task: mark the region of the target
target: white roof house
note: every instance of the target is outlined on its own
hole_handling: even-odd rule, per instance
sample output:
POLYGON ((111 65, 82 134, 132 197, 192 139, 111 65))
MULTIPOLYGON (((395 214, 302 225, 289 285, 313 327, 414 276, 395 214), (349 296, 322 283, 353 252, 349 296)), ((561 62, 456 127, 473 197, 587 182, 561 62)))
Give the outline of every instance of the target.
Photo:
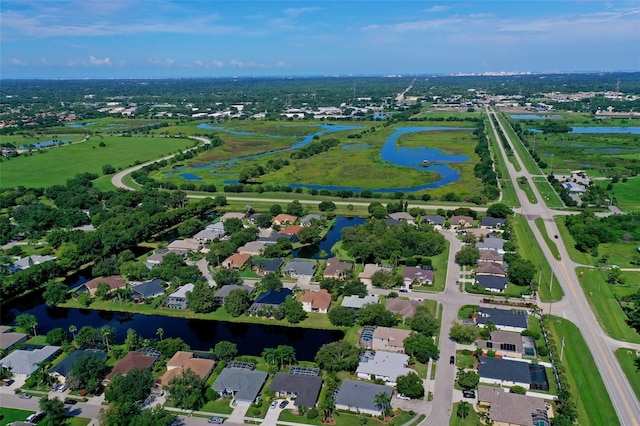
POLYGON ((373 352, 367 351, 361 358, 360 362, 356 371, 358 377, 363 379, 370 380, 373 375, 377 379, 383 379, 387 385, 396 386, 396 377, 406 375, 414 370, 407 368, 409 356, 404 354, 380 351, 373 352))
POLYGON ((37 370, 40 363, 48 360, 61 350, 59 346, 45 346, 45 347, 29 351, 30 350, 17 350, 0 360, 0 366, 10 370, 17 377, 27 377, 37 370))
POLYGON ((361 309, 364 305, 372 303, 378 303, 379 301, 378 295, 369 295, 361 298, 356 295, 349 296, 345 296, 343 300, 341 306, 347 307, 355 309, 361 309))

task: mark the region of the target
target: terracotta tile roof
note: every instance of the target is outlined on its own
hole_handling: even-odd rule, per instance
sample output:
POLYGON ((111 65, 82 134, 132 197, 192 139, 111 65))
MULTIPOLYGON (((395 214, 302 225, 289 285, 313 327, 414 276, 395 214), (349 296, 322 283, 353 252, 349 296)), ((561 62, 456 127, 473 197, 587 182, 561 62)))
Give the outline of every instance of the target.
POLYGON ((326 289, 322 289, 318 291, 309 291, 305 292, 301 297, 300 295, 299 301, 303 303, 311 303, 311 308, 324 309, 328 309, 331 303, 332 296, 326 289))
POLYGON ((106 376, 106 380, 110 380, 118 374, 125 375, 134 369, 146 369, 151 367, 157 359, 152 356, 144 355, 142 352, 132 351, 127 353, 123 359, 119 361, 110 373, 106 376))
POLYGON ((247 253, 235 253, 223 261, 223 265, 228 268, 238 268, 236 269, 242 268, 247 261, 253 256, 247 253))
POLYGON ((168 361, 167 366, 168 370, 164 375, 159 378, 159 383, 163 386, 168 385, 173 378, 181 374, 186 370, 190 370, 202 379, 208 378, 212 371, 215 365, 215 361, 207 359, 195 358, 192 352, 179 351, 168 361))
POLYGON ((277 224, 281 224, 286 222, 293 223, 298 219, 297 216, 290 215, 282 213, 274 217, 273 221, 277 224))
POLYGON ((280 233, 285 234, 293 235, 297 235, 303 227, 298 225, 292 225, 294 226, 290 226, 280 231, 280 233))

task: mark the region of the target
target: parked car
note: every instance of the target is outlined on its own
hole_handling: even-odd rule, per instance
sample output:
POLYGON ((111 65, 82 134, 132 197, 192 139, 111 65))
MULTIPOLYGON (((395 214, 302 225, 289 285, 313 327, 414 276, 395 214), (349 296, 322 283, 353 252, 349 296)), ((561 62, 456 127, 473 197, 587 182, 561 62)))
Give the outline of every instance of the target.
POLYGON ((62 385, 61 383, 57 383, 53 385, 52 384, 51 391, 57 391, 62 385))
POLYGON ((67 398, 64 400, 64 404, 73 405, 77 404, 78 402, 77 400, 69 398, 67 398))
POLYGON ((272 409, 277 407, 277 400, 275 400, 271 402, 270 407, 271 409, 272 407, 272 409))
POLYGON ((468 398, 475 399, 476 395, 474 390, 464 390, 463 393, 463 397, 468 398))
POLYGON ((403 293, 408 293, 408 290, 403 288, 398 290, 400 291, 398 292, 403 293))
POLYGON ((12 385, 15 381, 16 380, 11 379, 10 380, 6 380, 4 384, 4 386, 8 387, 12 385))
POLYGON ((24 393, 19 395, 19 398, 24 399, 31 399, 33 395, 24 393))
POLYGON ((67 386, 64 384, 63 384, 56 390, 59 392, 63 392, 67 390, 67 386))
POLYGON ((455 364, 455 356, 452 355, 450 358, 450 363, 451 365, 455 364))
POLYGON ((288 400, 284 400, 279 404, 279 408, 283 409, 288 405, 289 401, 288 400))
POLYGON ((213 416, 209 418, 208 419, 208 423, 213 424, 223 424, 225 419, 222 417, 217 416, 213 416))
POLYGON ((398 393, 397 396, 398 399, 405 400, 411 400, 411 398, 401 393, 398 393))

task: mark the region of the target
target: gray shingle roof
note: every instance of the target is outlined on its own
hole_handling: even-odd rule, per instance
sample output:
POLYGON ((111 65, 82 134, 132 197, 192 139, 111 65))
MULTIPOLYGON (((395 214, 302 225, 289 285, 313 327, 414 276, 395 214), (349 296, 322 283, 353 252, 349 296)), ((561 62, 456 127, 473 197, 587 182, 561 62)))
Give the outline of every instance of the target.
POLYGON ((294 405, 297 407, 303 406, 308 407, 315 407, 318 399, 323 382, 322 377, 312 376, 305 376, 286 373, 276 373, 269 387, 269 389, 275 392, 288 393, 295 393, 297 396, 294 405))
POLYGON ((15 374, 22 374, 29 375, 37 370, 39 363, 47 360, 57 353, 61 347, 58 346, 47 346, 30 351, 26 350, 17 350, 0 360, 0 366, 10 369, 15 374))
POLYGON ((521 383, 531 383, 531 376, 528 363, 497 358, 485 357, 480 357, 478 369, 480 377, 521 383))
POLYGON ((284 269, 285 272, 294 273, 298 275, 313 276, 315 272, 316 265, 312 262, 301 260, 294 259, 287 263, 284 269))
POLYGON ((214 390, 221 393, 226 392, 234 392, 237 400, 244 402, 253 402, 256 398, 266 380, 268 373, 260 371, 254 371, 242 368, 226 367, 220 374, 212 386, 214 390))
POLYGON ((220 298, 223 299, 227 297, 230 293, 232 291, 238 289, 244 290, 247 292, 251 292, 253 287, 241 285, 226 285, 221 288, 218 291, 215 295, 216 298, 220 298))
POLYGON ((425 215, 420 218, 421 222, 426 222, 434 225, 438 225, 443 226, 445 221, 445 217, 438 215, 425 215))
POLYGON ((142 297, 146 299, 156 297, 162 295, 165 291, 163 281, 159 279, 152 279, 154 280, 146 281, 131 287, 131 291, 138 294, 142 297))
POLYGON ((380 411, 380 407, 377 407, 375 403, 375 396, 382 392, 387 393, 391 398, 393 391, 392 387, 356 381, 344 380, 337 393, 335 400, 336 405, 340 405, 354 408, 355 409, 365 409, 373 411, 380 411))
POLYGON ((501 218, 496 218, 488 216, 487 216, 482 219, 480 226, 485 227, 490 227, 503 226, 505 223, 505 219, 501 218))

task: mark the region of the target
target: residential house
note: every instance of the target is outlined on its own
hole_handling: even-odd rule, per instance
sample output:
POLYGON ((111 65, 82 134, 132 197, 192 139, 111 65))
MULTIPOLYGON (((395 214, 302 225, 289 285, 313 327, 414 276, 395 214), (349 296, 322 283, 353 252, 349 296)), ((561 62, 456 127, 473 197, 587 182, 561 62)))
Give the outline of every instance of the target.
POLYGON ((92 298, 96 294, 99 284, 107 284, 109 287, 109 292, 122 288, 126 288, 127 284, 120 275, 115 276, 101 277, 95 278, 79 286, 76 290, 77 293, 81 292, 85 292, 89 293, 92 298))
POLYGON ((165 291, 164 282, 158 278, 151 280, 135 284, 131 282, 131 289, 132 299, 137 302, 141 302, 163 295, 165 291))
POLYGON ((250 293, 253 289, 252 287, 243 285, 225 285, 218 290, 215 295, 215 298, 218 305, 222 305, 227 296, 234 290, 242 290, 250 293))
POLYGON ((528 390, 531 385, 531 375, 528 362, 526 362, 483 356, 479 358, 478 372, 480 376, 480 382, 503 386, 521 386, 528 390))
POLYGON ((408 224, 415 225, 415 218, 410 214, 406 212, 398 212, 394 213, 388 214, 391 219, 402 221, 406 221, 408 224))
POLYGON ((476 323, 483 328, 489 320, 500 330, 516 332, 521 332, 528 328, 528 316, 526 311, 522 310, 509 310, 494 308, 479 307, 477 310, 478 314, 476 318, 476 323))
POLYGON ((246 263, 252 256, 247 253, 236 253, 226 258, 222 263, 222 267, 229 269, 242 269, 246 263))
POLYGON ((23 270, 27 269, 32 266, 35 265, 55 260, 56 258, 52 256, 45 255, 45 256, 36 255, 32 255, 20 259, 13 263, 11 268, 14 273, 23 270))
POLYGON ((32 350, 16 350, 0 360, 0 367, 10 370, 15 378, 26 378, 38 369, 41 363, 46 363, 59 353, 60 347, 58 346, 46 346, 44 347, 32 350))
POLYGON ((292 398, 293 402, 296 407, 304 407, 311 408, 316 407, 323 382, 322 377, 278 372, 275 375, 268 389, 275 392, 276 398, 292 398))
POLYGON ((409 374, 412 370, 408 368, 409 356, 404 354, 382 351, 366 351, 361 357, 356 371, 357 377, 366 380, 380 379, 384 381, 386 385, 393 386, 397 386, 397 377, 409 374))
POLYGON ((216 362, 210 359, 199 358, 195 357, 194 352, 178 351, 174 355, 167 363, 167 371, 159 379, 159 384, 163 387, 167 386, 173 378, 180 375, 186 370, 190 370, 197 375, 200 379, 205 380, 211 375, 216 362))
POLYGON ((169 252, 169 250, 165 249, 161 249, 156 252, 148 257, 147 258, 145 262, 145 264, 148 269, 152 269, 153 267, 157 266, 161 263, 163 259, 169 252))
POLYGON ((379 301, 378 295, 368 295, 364 297, 360 297, 356 295, 344 296, 341 306, 351 308, 356 310, 361 309, 364 305, 372 303, 378 303, 379 301))
POLYGON ((375 264, 365 264, 364 269, 365 270, 358 275, 359 280, 363 283, 368 287, 372 287, 372 278, 375 273, 382 270, 391 272, 391 268, 382 266, 375 264))
POLYGON ((249 368, 236 367, 234 362, 231 366, 226 366, 212 385, 213 389, 223 395, 231 395, 236 402, 244 404, 250 404, 255 401, 267 378, 268 373, 261 371, 255 371, 249 368))
POLYGON ((496 218, 488 216, 485 216, 480 223, 480 227, 482 228, 489 229, 501 229, 504 227, 505 223, 505 219, 501 218, 496 218))
POLYGON ((425 216, 421 216, 420 220, 423 224, 425 222, 433 226, 437 229, 440 229, 444 226, 445 222, 445 217, 440 215, 423 215, 425 216))
POLYGON ((515 358, 522 358, 524 350, 524 347, 521 334, 503 331, 501 330, 495 330, 491 332, 489 340, 484 340, 478 339, 476 343, 479 348, 485 351, 492 350, 498 355, 507 356, 515 358))
POLYGON ((255 241, 249 241, 245 245, 238 248, 237 252, 241 254, 247 254, 251 256, 256 256, 261 254, 264 249, 267 245, 263 242, 255 241))
POLYGON ((335 408, 344 410, 353 411, 363 414, 368 414, 374 416, 380 416, 382 413, 382 408, 376 402, 376 394, 385 393, 391 398, 393 394, 393 388, 389 386, 375 384, 358 381, 344 380, 337 392, 335 398, 335 408))
POLYGON ((480 385, 477 392, 478 402, 478 408, 483 412, 488 412, 487 415, 494 425, 499 426, 550 426, 548 406, 544 399, 524 395, 509 393, 506 389, 490 386, 480 385))
POLYGON ((507 276, 507 271, 503 268, 502 264, 493 262, 481 262, 475 269, 475 275, 489 275, 500 276, 504 277, 507 276))
POLYGON ((225 236, 224 230, 205 228, 194 235, 193 238, 201 242, 208 242, 221 239, 225 236))
POLYGON ((227 220, 231 219, 235 219, 244 220, 245 216, 245 214, 243 213, 233 212, 229 212, 222 215, 219 221, 223 223, 227 220))
POLYGON ((341 279, 348 275, 346 274, 353 269, 353 263, 348 262, 344 262, 339 259, 334 257, 327 260, 327 264, 324 271, 323 278, 336 278, 341 279))
POLYGON ((318 214, 309 214, 300 219, 300 225, 304 226, 308 226, 312 224, 312 221, 318 221, 322 220, 322 216, 318 214))
POLYGON ((296 278, 311 278, 315 273, 316 268, 316 264, 310 261, 299 259, 293 259, 288 262, 284 269, 285 275, 296 278))
POLYGON ((489 237, 480 242, 476 243, 476 247, 481 251, 486 250, 493 250, 498 252, 498 254, 504 255, 505 253, 504 246, 505 240, 501 238, 489 237))
POLYGON ((167 297, 164 302, 167 307, 177 309, 186 309, 188 300, 187 297, 187 293, 193 291, 194 287, 194 283, 189 283, 179 287, 175 292, 174 292, 167 297))
POLYGON ((252 269, 259 275, 267 275, 271 273, 279 274, 280 269, 284 263, 284 260, 281 258, 277 258, 273 259, 254 259, 252 262, 252 269))
POLYGON ((265 237, 259 237, 256 241, 264 243, 265 245, 269 245, 276 244, 279 239, 283 238, 289 241, 293 241, 295 237, 293 234, 292 234, 273 233, 272 235, 265 237))
POLYGON ((504 293, 506 289, 508 280, 505 276, 485 275, 476 275, 475 280, 475 285, 488 291, 495 293, 504 293))
POLYGON ((414 267, 406 266, 403 271, 403 278, 404 286, 407 288, 412 285, 432 285, 434 278, 434 271, 432 270, 423 269, 419 267, 414 267))
POLYGON ((135 351, 129 351, 124 357, 124 358, 117 363, 112 370, 105 378, 103 382, 105 384, 109 382, 117 375, 125 376, 131 371, 135 369, 146 369, 151 368, 157 359, 155 356, 147 355, 141 352, 135 351))
POLYGON ((403 222, 400 220, 389 218, 385 219, 384 220, 386 227, 399 226, 397 227, 402 226, 403 222))
POLYGON ((261 213, 252 213, 247 219, 250 224, 255 224, 262 215, 261 213))
POLYGON ((280 226, 287 224, 291 224, 295 223, 298 218, 297 216, 290 215, 282 213, 274 217, 273 222, 275 225, 280 226))
POLYGON ((386 304, 385 309, 391 312, 399 314, 405 319, 408 318, 412 318, 415 314, 416 310, 418 306, 422 305, 422 303, 416 300, 408 299, 392 298, 388 298, 386 304))
POLYGON ((490 235, 495 233, 495 231, 491 229, 479 228, 466 228, 465 230, 466 234, 470 234, 476 237, 477 238, 484 238, 490 235))
POLYGON ((249 308, 249 312, 254 313, 262 309, 266 309, 271 308, 278 306, 284 302, 288 296, 293 296, 293 291, 287 288, 280 289, 280 291, 270 290, 258 296, 254 302, 249 308))
POLYGON ((473 226, 474 220, 472 217, 468 216, 458 215, 454 215, 456 216, 452 216, 449 220, 450 226, 454 229, 465 228, 473 226))
POLYGON ((178 239, 171 242, 167 247, 169 251, 177 254, 184 255, 190 252, 199 252, 204 247, 202 242, 195 239, 178 239))
POLYGON ((407 330, 387 327, 376 327, 373 334, 370 348, 375 351, 387 351, 391 352, 404 353, 404 341, 412 332, 411 330, 407 330))
POLYGON ((0 350, 3 350, 7 352, 18 346, 28 340, 28 335, 24 333, 13 332, 11 327, 5 326, 0 326, 0 350))
POLYGON ((103 361, 106 361, 107 357, 106 353, 100 350, 76 350, 68 355, 66 358, 53 368, 48 371, 49 375, 53 376, 57 381, 61 383, 65 383, 68 376, 71 371, 72 366, 75 360, 84 355, 89 355, 94 356, 98 358, 103 361))
POLYGON ((286 235, 297 236, 299 232, 303 229, 303 226, 297 225, 291 225, 281 230, 280 233, 286 235))
POLYGON ((483 262, 487 262, 498 263, 502 265, 504 261, 503 257, 495 250, 481 250, 480 253, 480 258, 478 261, 479 264, 483 262))
POLYGON ((299 297, 299 300, 302 304, 304 311, 309 312, 327 313, 331 304, 332 298, 331 294, 325 289, 322 289, 318 291, 307 290, 303 295, 299 297))

